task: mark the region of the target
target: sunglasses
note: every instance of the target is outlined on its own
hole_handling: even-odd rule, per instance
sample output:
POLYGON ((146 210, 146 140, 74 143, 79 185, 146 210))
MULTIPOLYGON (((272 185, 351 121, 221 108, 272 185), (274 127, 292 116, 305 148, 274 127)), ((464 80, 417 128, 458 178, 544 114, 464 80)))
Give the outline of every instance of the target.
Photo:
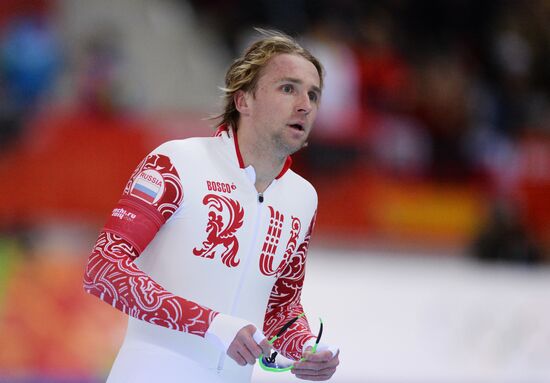
MULTIPOLYGON (((278 351, 273 351, 270 356, 265 356, 262 354, 258 357, 259 365, 263 370, 271 372, 282 372, 289 371, 294 368, 294 362, 286 358, 277 358, 278 354, 278 351)), ((306 314, 302 313, 288 322, 280 329, 278 333, 269 340, 268 343, 272 344, 293 324, 306 314)), ((315 353, 323 332, 323 323, 320 317, 320 328, 314 345, 311 352, 315 353)), ((303 357, 300 361, 304 360, 303 357)))

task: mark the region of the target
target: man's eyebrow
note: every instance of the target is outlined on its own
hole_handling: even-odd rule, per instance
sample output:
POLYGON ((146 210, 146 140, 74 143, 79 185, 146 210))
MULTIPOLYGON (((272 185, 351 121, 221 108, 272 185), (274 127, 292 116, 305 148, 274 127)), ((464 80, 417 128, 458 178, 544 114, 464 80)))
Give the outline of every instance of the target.
MULTIPOLYGON (((284 77, 286 78, 282 78, 279 82, 289 82, 301 85, 303 84, 303 81, 299 79, 288 77, 284 77)), ((315 85, 314 84, 311 88, 312 90, 320 95, 322 94, 322 92, 321 88, 315 85)))

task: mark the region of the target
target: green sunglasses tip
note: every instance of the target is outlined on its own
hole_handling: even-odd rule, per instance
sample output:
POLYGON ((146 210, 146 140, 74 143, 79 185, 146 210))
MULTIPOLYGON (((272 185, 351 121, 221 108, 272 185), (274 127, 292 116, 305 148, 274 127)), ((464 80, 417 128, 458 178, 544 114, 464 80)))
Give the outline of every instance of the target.
MULTIPOLYGON (((286 372, 292 370, 294 367, 294 365, 289 365, 291 366, 280 368, 267 366, 264 362, 264 355, 260 354, 258 358, 259 365, 264 371, 273 372, 286 372)), ((302 313, 296 317, 284 326, 282 330, 279 334, 272 337, 268 342, 272 345, 279 337, 279 335, 283 332, 293 323, 298 319, 304 316, 306 313, 302 313)), ((311 352, 315 353, 317 349, 318 343, 320 339, 320 335, 322 334, 323 322, 321 318, 319 319, 321 326, 319 335, 311 351, 311 352)), ((301 358, 300 361, 305 360, 305 358, 301 358)))

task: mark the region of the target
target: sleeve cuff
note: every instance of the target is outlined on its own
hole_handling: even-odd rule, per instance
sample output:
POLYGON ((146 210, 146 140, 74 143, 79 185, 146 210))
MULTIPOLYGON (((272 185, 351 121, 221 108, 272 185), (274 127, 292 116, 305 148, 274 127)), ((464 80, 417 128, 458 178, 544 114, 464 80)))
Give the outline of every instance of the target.
MULTIPOLYGON (((205 334, 205 339, 216 347, 221 351, 226 352, 234 339, 238 331, 251 323, 243 319, 236 317, 220 313, 214 318, 205 334)), ((256 340, 256 333, 255 338, 256 340)))

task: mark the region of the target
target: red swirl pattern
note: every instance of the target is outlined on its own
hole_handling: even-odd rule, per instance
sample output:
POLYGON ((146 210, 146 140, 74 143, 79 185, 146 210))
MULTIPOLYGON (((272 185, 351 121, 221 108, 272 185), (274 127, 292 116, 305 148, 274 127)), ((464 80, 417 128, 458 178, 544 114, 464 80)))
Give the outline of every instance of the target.
POLYGON ((135 318, 176 330, 203 336, 217 313, 196 303, 186 300, 167 291, 137 267, 133 262, 139 255, 132 245, 121 237, 110 233, 102 232, 99 237, 90 257, 84 276, 84 287, 87 292, 98 297, 102 300, 123 312, 135 318))
MULTIPOLYGON (((263 329, 264 333, 269 338, 273 337, 285 323, 304 312, 301 302, 301 295, 305 274, 306 258, 312 231, 314 226, 315 218, 315 214, 311 222, 303 242, 299 245, 297 251, 290 253, 284 255, 289 257, 285 261, 285 267, 280 274, 272 289, 265 316, 263 329)), ((295 360, 301 359, 302 353, 303 344, 316 335, 311 333, 306 316, 303 316, 298 320, 278 339, 274 342, 274 347, 282 353, 285 357, 295 360)))
POLYGON ((134 198, 133 205, 136 209, 133 222, 125 226, 124 235, 118 235, 109 228, 109 223, 101 233, 89 258, 84 277, 84 287, 87 292, 96 296, 130 316, 172 329, 202 336, 204 335, 212 321, 218 313, 196 303, 170 293, 136 266, 133 262, 140 255, 140 251, 133 245, 132 236, 138 234, 148 239, 142 240, 144 248, 154 236, 158 227, 154 231, 145 233, 137 229, 132 231, 132 227, 139 227, 138 220, 149 220, 148 215, 142 213, 150 210, 152 206, 162 218, 162 223, 172 216, 181 204, 183 197, 183 190, 178 174, 169 157, 157 153, 147 157, 139 164, 124 189, 123 198, 133 199, 130 193, 134 180, 143 171, 153 169, 163 176, 164 190, 160 199, 153 204, 134 198))

